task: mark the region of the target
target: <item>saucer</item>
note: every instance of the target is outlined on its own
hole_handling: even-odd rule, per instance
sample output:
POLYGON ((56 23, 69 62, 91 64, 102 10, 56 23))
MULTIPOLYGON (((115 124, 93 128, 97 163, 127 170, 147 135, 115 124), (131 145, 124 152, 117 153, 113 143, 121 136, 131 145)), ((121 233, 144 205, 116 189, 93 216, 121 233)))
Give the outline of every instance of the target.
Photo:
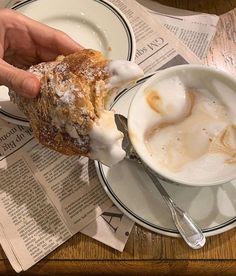
MULTIPOLYGON (((28 0, 15 5, 13 8, 27 16, 55 28, 62 30, 86 48, 90 48, 101 51, 109 59, 121 59, 133 61, 135 58, 136 47, 135 38, 131 25, 124 15, 113 5, 110 2, 102 0, 72 0, 68 1, 60 0, 28 0)), ((24 115, 20 112, 15 104, 11 103, 8 94, 8 90, 5 86, 0 86, 0 117, 12 123, 23 125, 29 125, 24 115)))
MULTIPOLYGON (((145 173, 140 165, 128 160, 124 160, 115 166, 109 168, 98 162, 95 162, 97 173, 102 185, 110 198, 113 202, 121 211, 138 224, 154 232, 169 236, 179 237, 178 232, 172 221, 171 215, 169 210, 158 191, 145 173)), ((161 180, 164 187, 180 208, 189 213, 192 217, 203 230, 206 236, 212 236, 227 231, 235 226, 236 218, 236 181, 229 182, 223 185, 208 187, 191 187, 167 183, 161 180)), ((127 116, 129 105, 136 92, 142 83, 150 77, 150 75, 138 81, 136 85, 121 92, 114 102, 112 109, 121 114, 127 116)))

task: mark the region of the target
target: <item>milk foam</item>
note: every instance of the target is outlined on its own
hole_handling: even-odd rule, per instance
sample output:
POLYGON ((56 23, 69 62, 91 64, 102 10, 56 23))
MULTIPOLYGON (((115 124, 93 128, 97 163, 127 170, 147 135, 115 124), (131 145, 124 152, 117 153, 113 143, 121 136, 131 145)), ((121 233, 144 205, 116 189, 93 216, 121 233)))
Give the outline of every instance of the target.
POLYGON ((90 138, 90 143, 91 151, 90 158, 101 161, 104 165, 111 166, 115 164, 124 159, 125 155, 125 151, 121 147, 123 137, 123 133, 117 130, 114 118, 114 111, 104 111, 101 115, 99 119, 93 126, 89 134, 90 138))
MULTIPOLYGON (((101 161, 104 165, 110 166, 114 165, 125 158, 125 152, 122 147, 123 132, 118 131, 114 118, 114 111, 106 111, 104 110, 99 118, 92 127, 92 128, 89 134, 90 138, 90 145, 91 151, 90 158, 101 161)), ((124 86, 130 85, 128 84, 135 82, 139 78, 143 76, 143 72, 141 68, 136 64, 132 62, 124 60, 113 60, 109 62, 107 70, 111 76, 107 84, 107 89, 112 91, 110 95, 109 94, 110 101, 114 98, 116 94, 113 88, 119 88, 119 92, 124 86)))
MULTIPOLYGON (((184 72, 180 77, 176 75, 159 81, 146 88, 144 92, 146 103, 140 103, 140 107, 145 114, 145 118, 139 118, 140 122, 135 122, 141 133, 143 141, 150 156, 150 161, 157 170, 165 173, 170 176, 187 181, 199 182, 218 181, 226 178, 232 175, 236 175, 236 143, 234 138, 236 138, 236 128, 232 127, 236 122, 236 91, 225 83, 217 79, 211 79, 208 83, 204 83, 191 81, 192 75, 184 77, 184 72), (218 138, 225 135, 221 134, 228 128, 235 129, 235 133, 227 133, 231 138, 222 142, 218 138), (228 143, 231 141, 226 150, 224 143, 228 143)), ((139 133, 137 140, 137 142, 140 136, 139 133)))
POLYGON ((108 72, 110 73, 111 77, 107 86, 108 89, 118 88, 116 87, 122 88, 122 86, 127 85, 134 82, 139 78, 143 76, 143 71, 137 64, 124 60, 113 60, 109 62, 108 67, 108 72))
MULTIPOLYGON (((112 166, 123 160, 125 156, 125 152, 122 148, 123 133, 118 130, 116 124, 115 125, 114 113, 113 111, 109 111, 103 110, 99 118, 93 124, 89 133, 90 141, 90 151, 89 156, 91 159, 98 160, 104 164, 108 166, 112 166)), ((68 123, 65 126, 66 131, 71 137, 76 139, 80 139, 75 127, 68 123)))
MULTIPOLYGON (((112 111, 102 110, 100 115, 94 123, 91 128, 89 133, 90 143, 90 153, 89 157, 92 159, 97 160, 108 166, 112 166, 123 160, 125 156, 125 152, 122 148, 123 133, 118 130, 114 118, 114 112, 112 111)), ((113 97, 115 96, 115 91, 112 89, 117 88, 122 89, 122 86, 126 85, 126 86, 130 83, 134 82, 143 75, 142 69, 136 64, 132 62, 123 60, 115 60, 109 62, 107 70, 110 76, 108 83, 106 88, 114 94, 113 97)), ((66 130, 69 135, 74 138, 79 138, 75 128, 67 123, 66 126, 66 130)), ((97 81, 96 91, 101 92, 99 84, 97 81)), ((110 100, 112 99, 112 95, 109 95, 110 100)))

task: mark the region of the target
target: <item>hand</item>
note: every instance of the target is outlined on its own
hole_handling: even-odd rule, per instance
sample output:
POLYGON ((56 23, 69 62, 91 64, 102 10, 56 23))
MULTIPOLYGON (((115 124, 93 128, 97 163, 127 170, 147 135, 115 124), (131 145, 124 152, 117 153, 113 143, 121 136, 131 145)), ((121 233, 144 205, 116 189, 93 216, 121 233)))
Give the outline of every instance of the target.
POLYGON ((31 65, 44 61, 54 60, 59 55, 66 55, 82 49, 82 46, 77 43, 64 33, 29 18, 13 10, 4 9, 0 9, 0 85, 8 86, 9 88, 22 95, 28 97, 35 97, 38 93, 40 89, 40 82, 33 74, 23 70, 31 65))

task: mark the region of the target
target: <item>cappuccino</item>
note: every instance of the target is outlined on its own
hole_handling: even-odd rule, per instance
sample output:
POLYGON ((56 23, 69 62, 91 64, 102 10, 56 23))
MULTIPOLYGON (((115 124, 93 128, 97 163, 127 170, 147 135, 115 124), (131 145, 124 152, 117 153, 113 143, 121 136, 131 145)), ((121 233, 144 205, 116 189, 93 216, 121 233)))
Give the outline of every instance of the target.
POLYGON ((143 143, 146 153, 145 159, 152 169, 172 179, 176 179, 181 182, 208 183, 218 182, 236 177, 236 88, 222 78, 218 78, 213 74, 205 75, 198 71, 190 72, 183 70, 182 71, 168 75, 155 81, 144 87, 142 94, 143 99, 137 102, 145 117, 139 118, 139 122, 135 124, 135 128, 130 127, 130 133, 134 133, 131 139, 135 148, 142 157, 138 149, 141 141, 143 143))

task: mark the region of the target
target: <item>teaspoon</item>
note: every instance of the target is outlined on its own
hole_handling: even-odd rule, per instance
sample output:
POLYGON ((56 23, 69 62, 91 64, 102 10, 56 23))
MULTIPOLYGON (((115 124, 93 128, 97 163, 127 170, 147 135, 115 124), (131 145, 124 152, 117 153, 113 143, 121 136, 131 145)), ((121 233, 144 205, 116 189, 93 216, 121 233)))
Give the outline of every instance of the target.
POLYGON ((206 241, 206 238, 201 230, 189 215, 176 205, 176 204, 163 187, 157 176, 144 164, 134 149, 129 138, 128 131, 127 122, 127 118, 120 114, 115 114, 115 120, 117 127, 124 135, 122 146, 126 153, 126 159, 130 160, 135 161, 141 165, 156 187, 159 191, 170 210, 172 217, 176 227, 186 243, 193 249, 198 249, 203 247, 206 241))

